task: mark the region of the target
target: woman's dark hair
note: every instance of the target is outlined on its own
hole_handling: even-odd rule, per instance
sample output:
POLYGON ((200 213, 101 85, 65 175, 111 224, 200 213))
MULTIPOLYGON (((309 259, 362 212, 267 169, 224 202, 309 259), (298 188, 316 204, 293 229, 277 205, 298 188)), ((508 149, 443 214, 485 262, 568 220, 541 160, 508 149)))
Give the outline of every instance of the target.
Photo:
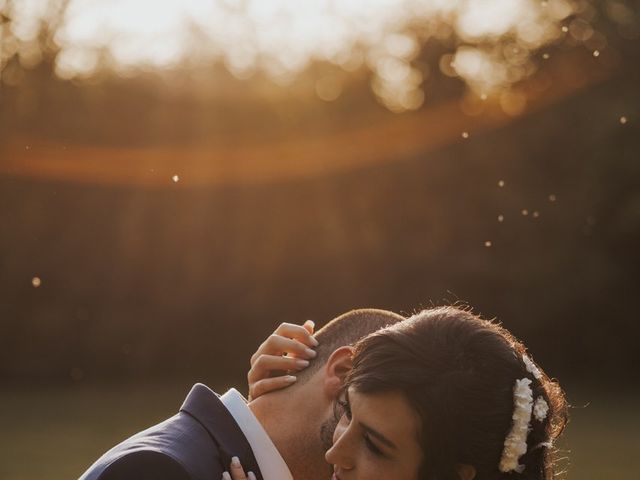
POLYGON ((423 462, 419 474, 421 480, 458 480, 457 467, 462 463, 476 468, 476 480, 536 479, 551 480, 554 474, 553 441, 562 432, 567 420, 567 408, 562 389, 543 372, 538 380, 527 369, 523 359, 525 347, 501 326, 456 307, 441 307, 423 311, 404 321, 379 331, 365 338, 356 345, 353 368, 345 385, 363 393, 400 391, 421 417, 419 440, 423 453, 423 462), (513 389, 517 379, 530 378, 534 400, 541 396, 547 402, 549 409, 546 419, 539 421, 532 416, 527 442, 527 451, 519 460, 525 471, 504 473, 499 470, 505 439, 511 429, 514 408, 513 389))

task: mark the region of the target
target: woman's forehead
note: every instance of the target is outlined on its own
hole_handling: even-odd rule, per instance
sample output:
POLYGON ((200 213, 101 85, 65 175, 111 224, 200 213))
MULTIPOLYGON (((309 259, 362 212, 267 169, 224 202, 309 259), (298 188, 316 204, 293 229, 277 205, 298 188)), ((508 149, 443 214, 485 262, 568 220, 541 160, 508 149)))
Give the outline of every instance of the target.
POLYGON ((398 445, 415 441, 418 437, 418 431, 420 424, 420 417, 402 393, 398 391, 367 393, 360 392, 351 386, 348 391, 349 399, 353 413, 359 422, 381 433, 398 445))

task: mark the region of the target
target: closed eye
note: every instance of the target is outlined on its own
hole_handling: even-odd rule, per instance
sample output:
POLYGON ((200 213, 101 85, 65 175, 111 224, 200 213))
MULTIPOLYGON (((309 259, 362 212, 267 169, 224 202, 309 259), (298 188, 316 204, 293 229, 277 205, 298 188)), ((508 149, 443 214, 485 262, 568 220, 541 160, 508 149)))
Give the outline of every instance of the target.
POLYGON ((368 434, 364 434, 363 436, 368 449, 375 455, 381 457, 386 457, 386 455, 377 447, 368 434))

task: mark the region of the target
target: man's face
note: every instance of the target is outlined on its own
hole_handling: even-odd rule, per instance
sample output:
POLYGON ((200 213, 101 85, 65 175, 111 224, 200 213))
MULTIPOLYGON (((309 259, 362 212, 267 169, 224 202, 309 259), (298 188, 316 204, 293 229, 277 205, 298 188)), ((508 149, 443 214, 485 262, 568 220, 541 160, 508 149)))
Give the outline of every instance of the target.
POLYGON ((333 446, 333 440, 334 434, 341 417, 342 417, 345 412, 343 407, 338 399, 335 399, 333 405, 332 414, 322 423, 320 431, 320 437, 322 446, 325 453, 333 446))
POLYGON ((322 423, 320 430, 320 436, 322 447, 325 452, 329 450, 333 444, 333 436, 338 423, 338 419, 334 416, 331 416, 331 418, 322 423))
MULTIPOLYGON (((339 421, 338 417, 334 414, 328 419, 322 423, 319 433, 322 447, 325 454, 332 446, 333 444, 333 438, 337 425, 339 421)), ((328 474, 327 478, 330 478, 333 473, 333 466, 327 463, 327 468, 328 474)))

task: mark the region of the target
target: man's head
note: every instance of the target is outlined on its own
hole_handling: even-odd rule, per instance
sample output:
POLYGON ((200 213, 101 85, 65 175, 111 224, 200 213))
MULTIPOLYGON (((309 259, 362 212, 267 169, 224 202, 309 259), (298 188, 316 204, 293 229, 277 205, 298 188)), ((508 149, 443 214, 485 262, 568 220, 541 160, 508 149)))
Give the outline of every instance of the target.
POLYGON ((317 331, 314 335, 319 344, 315 349, 317 356, 313 359, 308 367, 297 374, 297 382, 290 389, 304 388, 305 384, 322 369, 335 351, 342 347, 353 345, 366 336, 383 328, 394 324, 405 319, 405 318, 393 312, 379 309, 356 309, 343 314, 332 320, 317 331))
POLYGON ((318 331, 315 336, 319 343, 316 357, 305 370, 299 372, 297 382, 290 387, 263 395, 250 403, 250 407, 262 424, 289 466, 295 478, 325 479, 330 469, 324 459, 324 454, 331 445, 331 439, 337 422, 334 413, 335 402, 342 389, 344 379, 351 369, 351 346, 363 338, 385 327, 404 320, 404 317, 389 311, 374 309, 360 309, 348 312, 332 320, 318 331))

